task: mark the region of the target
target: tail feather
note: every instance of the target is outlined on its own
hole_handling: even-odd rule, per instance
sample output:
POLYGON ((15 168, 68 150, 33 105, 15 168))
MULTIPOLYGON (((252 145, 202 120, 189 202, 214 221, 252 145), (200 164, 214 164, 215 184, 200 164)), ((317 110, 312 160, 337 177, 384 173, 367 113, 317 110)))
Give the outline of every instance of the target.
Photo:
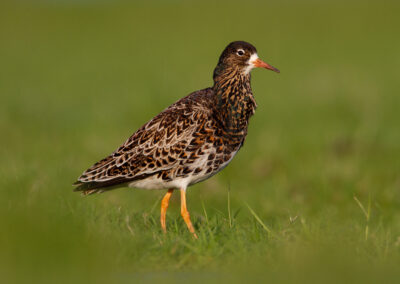
POLYGON ((102 182, 84 182, 78 181, 73 184, 73 186, 78 186, 73 190, 82 192, 83 195, 90 195, 96 193, 101 193, 119 187, 123 187, 126 183, 127 182, 124 178, 123 180, 113 180, 102 182))
POLYGON ((87 182, 79 181, 79 180, 74 183, 73 182, 73 186, 78 186, 73 190, 76 191, 81 191, 83 195, 90 195, 96 193, 101 193, 110 190, 126 186, 127 184, 128 183, 137 180, 144 179, 152 175, 157 174, 157 171, 156 173, 146 174, 144 174, 128 179, 124 177, 120 177, 113 179, 105 181, 93 181, 87 182))

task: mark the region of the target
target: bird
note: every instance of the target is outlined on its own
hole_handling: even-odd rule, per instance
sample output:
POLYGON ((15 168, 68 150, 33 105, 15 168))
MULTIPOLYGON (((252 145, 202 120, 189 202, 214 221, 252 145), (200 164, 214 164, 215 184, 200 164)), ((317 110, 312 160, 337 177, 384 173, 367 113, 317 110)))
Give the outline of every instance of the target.
POLYGON ((257 105, 251 87, 251 70, 258 67, 267 69, 280 73, 278 69, 261 60, 258 56, 256 48, 250 43, 243 41, 235 41, 228 44, 220 56, 213 73, 213 86, 192 93, 172 104, 136 131, 115 151, 86 170, 77 180, 74 191, 79 191, 86 195, 104 192, 113 189, 123 187, 146 189, 161 189, 167 191, 161 201, 161 209, 160 220, 162 231, 166 234, 166 215, 169 202, 174 190, 179 190, 181 198, 181 215, 193 237, 197 238, 186 203, 186 192, 188 187, 212 177, 227 166, 243 145, 248 131, 249 119, 255 112, 257 105))

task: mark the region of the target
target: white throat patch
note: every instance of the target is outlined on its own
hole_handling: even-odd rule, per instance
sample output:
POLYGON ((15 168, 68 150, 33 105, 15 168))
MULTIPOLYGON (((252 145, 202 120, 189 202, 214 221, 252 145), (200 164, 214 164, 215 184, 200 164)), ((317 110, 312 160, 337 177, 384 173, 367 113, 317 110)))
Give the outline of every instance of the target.
POLYGON ((257 54, 258 53, 253 53, 255 54, 252 54, 248 61, 248 65, 245 70, 245 74, 249 74, 252 69, 255 68, 254 61, 258 59, 259 58, 257 54))

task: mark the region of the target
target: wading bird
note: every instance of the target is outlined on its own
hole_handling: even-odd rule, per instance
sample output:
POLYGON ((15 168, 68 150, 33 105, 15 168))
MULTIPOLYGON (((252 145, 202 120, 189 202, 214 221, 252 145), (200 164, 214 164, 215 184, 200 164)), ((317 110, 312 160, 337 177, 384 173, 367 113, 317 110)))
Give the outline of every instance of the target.
POLYGON ((181 214, 190 232, 197 238, 186 204, 186 191, 187 187, 211 177, 226 167, 244 143, 248 128, 249 119, 254 113, 257 106, 252 91, 250 83, 250 72, 255 66, 279 72, 279 70, 264 62, 259 58, 255 47, 247 42, 236 41, 229 44, 222 53, 213 74, 214 86, 194 92, 174 103, 136 131, 131 137, 114 152, 88 169, 80 176, 75 184, 75 191, 82 191, 84 195, 103 192, 118 187, 129 187, 147 189, 164 189, 168 190, 161 203, 161 227, 166 233, 166 213, 171 195, 176 188, 181 192, 181 214))

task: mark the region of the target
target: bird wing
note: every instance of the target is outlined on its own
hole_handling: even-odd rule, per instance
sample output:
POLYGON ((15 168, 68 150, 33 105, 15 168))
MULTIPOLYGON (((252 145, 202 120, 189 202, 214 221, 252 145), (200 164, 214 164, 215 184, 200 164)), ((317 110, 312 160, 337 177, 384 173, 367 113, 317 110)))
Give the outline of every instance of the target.
POLYGON ((135 180, 142 179, 160 172, 173 168, 187 158, 186 151, 192 146, 196 146, 196 138, 195 132, 200 129, 203 129, 210 116, 210 109, 202 105, 203 97, 210 92, 203 92, 199 91, 188 96, 175 103, 148 122, 132 135, 128 140, 109 156, 98 162, 88 169, 80 176, 75 184, 79 186, 76 190, 86 190, 96 188, 109 187, 135 180))

